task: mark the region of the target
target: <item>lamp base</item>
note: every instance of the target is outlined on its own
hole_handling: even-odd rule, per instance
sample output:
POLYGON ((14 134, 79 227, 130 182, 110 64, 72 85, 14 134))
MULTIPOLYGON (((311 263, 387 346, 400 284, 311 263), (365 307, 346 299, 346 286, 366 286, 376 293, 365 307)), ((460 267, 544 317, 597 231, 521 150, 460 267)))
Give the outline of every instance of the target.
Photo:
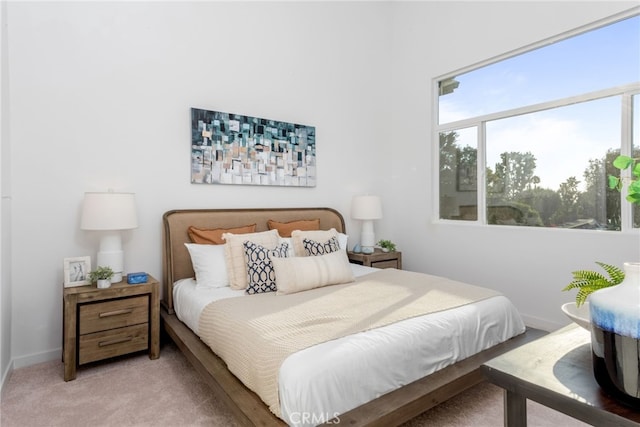
POLYGON ((114 273, 110 280, 112 284, 114 283, 122 281, 123 273, 123 251, 109 251, 101 252, 103 251, 97 253, 97 266, 101 266, 110 267, 114 273))
POLYGON ((375 237, 373 224, 373 220, 364 220, 362 224, 361 238, 361 242, 362 252, 368 254, 373 253, 374 249, 375 241, 375 237))
POLYGON ((121 238, 120 233, 118 231, 110 233, 104 233, 101 238, 99 251, 97 254, 97 266, 110 267, 114 273, 111 279, 111 283, 114 283, 122 281, 123 273, 123 260, 124 256, 121 247, 121 238))

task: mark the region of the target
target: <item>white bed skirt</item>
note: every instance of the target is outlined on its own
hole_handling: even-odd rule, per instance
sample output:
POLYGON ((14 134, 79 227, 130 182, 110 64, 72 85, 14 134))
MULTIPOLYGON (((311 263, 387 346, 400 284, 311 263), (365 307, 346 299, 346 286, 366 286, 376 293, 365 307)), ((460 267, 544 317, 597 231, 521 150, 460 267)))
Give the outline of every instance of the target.
MULTIPOLYGON (((279 375, 279 394, 283 419, 291 426, 302 427, 317 425, 389 392, 524 332, 526 327, 513 304, 505 297, 499 296, 457 308, 410 319, 380 328, 363 332, 320 344, 292 354, 282 364, 279 375)), ((177 317, 198 334, 198 319, 203 308, 212 301, 224 298, 246 295, 243 290, 237 291, 229 288, 197 289, 193 279, 182 279, 174 285, 174 306, 177 317)), ((356 277, 374 270, 351 264, 356 277)))

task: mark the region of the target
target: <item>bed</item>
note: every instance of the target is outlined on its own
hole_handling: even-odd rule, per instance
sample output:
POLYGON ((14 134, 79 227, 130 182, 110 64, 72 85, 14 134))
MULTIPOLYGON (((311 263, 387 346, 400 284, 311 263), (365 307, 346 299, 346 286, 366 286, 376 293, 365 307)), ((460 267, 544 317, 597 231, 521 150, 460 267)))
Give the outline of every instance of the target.
MULTIPOLYGON (((255 232, 268 231, 267 222, 318 221, 320 230, 335 230, 342 238, 346 238, 344 220, 340 213, 330 208, 277 208, 267 209, 172 210, 163 215, 163 283, 162 318, 163 332, 173 340, 213 390, 229 407, 240 425, 262 425, 267 426, 333 424, 337 422, 353 425, 398 425, 408 420, 483 380, 479 367, 486 361, 541 335, 539 331, 532 330, 524 331, 524 325, 502 296, 485 297, 480 301, 464 305, 457 310, 443 310, 423 316, 412 316, 361 332, 339 336, 290 354, 281 364, 276 380, 279 385, 277 404, 270 409, 262 389, 259 396, 229 370, 240 373, 234 366, 235 357, 228 366, 204 341, 208 341, 215 348, 216 339, 201 336, 204 332, 199 329, 198 318, 210 302, 226 299, 237 305, 228 312, 232 314, 246 301, 258 301, 258 297, 240 298, 245 293, 222 288, 204 297, 196 291, 192 260, 185 243, 192 243, 188 231, 191 226, 200 229, 230 229, 255 223, 255 232), (429 353, 451 337, 465 336, 460 345, 453 341, 454 361, 436 360, 413 365, 409 362, 395 363, 403 369, 378 369, 375 365, 411 355, 416 342, 416 358, 429 359, 429 353), (352 370, 358 376, 370 378, 365 388, 360 384, 353 396, 344 397, 340 393, 349 393, 339 379, 350 374, 352 370), (376 346, 375 354, 381 353, 379 343, 388 341, 382 362, 370 356, 367 349, 376 346), (500 326, 499 338, 495 338, 496 324, 506 323, 506 327, 500 326), (450 333, 452 325, 461 325, 456 333, 450 333), (394 341, 399 336, 409 336, 408 341, 394 341), (436 342, 419 338, 424 335, 432 337, 436 342), (348 364, 351 353, 358 359, 348 364), (470 317, 468 325, 460 320, 470 317), (506 312, 505 322, 499 319, 506 312), (368 375, 367 368, 377 375, 368 375), (196 302, 188 306, 189 298, 196 302), (336 377, 337 385, 330 382, 336 377)), ((313 292, 335 291, 352 292, 372 286, 367 280, 403 273, 402 279, 423 277, 417 273, 381 271, 353 265, 354 282, 301 292, 289 297, 301 298, 313 292)), ((285 301, 270 293, 258 296, 266 301, 285 301)), ((225 320, 224 316, 211 323, 225 320)))

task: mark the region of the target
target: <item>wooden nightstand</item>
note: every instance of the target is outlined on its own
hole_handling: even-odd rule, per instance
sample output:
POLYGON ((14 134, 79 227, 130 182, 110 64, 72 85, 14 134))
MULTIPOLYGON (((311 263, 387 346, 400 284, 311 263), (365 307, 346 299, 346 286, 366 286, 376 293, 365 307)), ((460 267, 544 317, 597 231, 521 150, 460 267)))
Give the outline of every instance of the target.
POLYGON ((402 257, 401 252, 397 251, 391 252, 383 252, 379 249, 376 248, 373 254, 354 253, 350 251, 347 252, 349 260, 352 263, 378 268, 393 268, 402 269, 402 257))
POLYGON ((64 381, 76 379, 76 366, 112 357, 148 349, 150 359, 158 359, 160 349, 159 282, 149 275, 147 283, 131 285, 124 280, 104 289, 98 289, 95 284, 77 287, 63 288, 63 345, 64 381))

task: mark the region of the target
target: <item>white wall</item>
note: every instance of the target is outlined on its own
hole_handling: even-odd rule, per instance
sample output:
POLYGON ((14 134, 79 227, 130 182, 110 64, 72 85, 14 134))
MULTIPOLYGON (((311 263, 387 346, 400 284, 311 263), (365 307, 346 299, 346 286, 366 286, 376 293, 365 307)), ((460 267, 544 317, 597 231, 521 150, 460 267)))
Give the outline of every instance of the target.
POLYGON ((11 369, 11 317, 12 313, 11 306, 11 252, 10 248, 11 226, 10 155, 9 132, 9 83, 7 50, 8 44, 6 2, 1 2, 0 7, 0 131, 0 190, 1 194, 0 209, 0 388, 4 383, 11 369))
POLYGON ((389 4, 241 3, 90 2, 42 3, 9 3, 11 91, 11 130, 13 201, 13 355, 17 365, 58 357, 61 339, 62 262, 65 257, 91 255, 95 263, 97 241, 90 233, 79 230, 79 212, 84 191, 114 189, 136 192, 140 227, 126 234, 124 243, 126 271, 146 271, 161 278, 161 216, 167 210, 179 208, 268 207, 289 206, 331 206, 348 215, 351 196, 375 190, 380 155, 375 149, 388 140, 385 120, 389 112, 389 4), (318 187, 308 188, 190 185, 190 107, 204 108, 317 126, 318 187))
POLYGON ((602 261, 616 264, 640 259, 640 238, 637 232, 628 234, 617 233, 488 226, 449 225, 435 223, 433 213, 433 168, 431 83, 436 77, 502 54, 601 19, 637 5, 633 2, 517 2, 414 2, 398 3, 394 9, 394 39, 392 47, 392 110, 394 139, 403 149, 393 152, 392 174, 385 181, 385 210, 394 225, 391 234, 403 250, 403 262, 407 267, 498 289, 510 297, 530 325, 551 329, 569 323, 560 310, 560 304, 575 299, 575 293, 560 291, 571 279, 571 271, 579 269, 599 269, 593 261, 602 261), (411 198, 411 208, 407 208, 407 198, 411 198), (404 187, 404 192, 391 190, 404 187))
POLYGON ((97 241, 91 234, 78 229, 79 211, 84 191, 113 189, 137 192, 140 227, 125 236, 126 270, 143 270, 161 278, 161 215, 169 209, 211 207, 331 206, 344 213, 349 233, 358 241, 358 225, 348 219, 351 196, 373 191, 383 197, 385 218, 376 224, 377 235, 399 243, 406 268, 442 274, 499 289, 508 294, 527 317, 550 325, 565 322, 557 307, 572 296, 559 292, 573 268, 590 266, 594 259, 614 262, 638 258, 637 236, 583 233, 555 234, 551 231, 433 225, 431 214, 430 81, 433 77, 621 10, 617 3, 520 3, 448 2, 212 3, 122 2, 8 3, 9 30, 10 114, 12 209, 12 357, 17 366, 60 357, 61 329, 62 259, 69 256, 96 255, 97 241), (189 111, 190 106, 316 125, 318 138, 318 187, 298 188, 193 185, 189 183, 189 111))

